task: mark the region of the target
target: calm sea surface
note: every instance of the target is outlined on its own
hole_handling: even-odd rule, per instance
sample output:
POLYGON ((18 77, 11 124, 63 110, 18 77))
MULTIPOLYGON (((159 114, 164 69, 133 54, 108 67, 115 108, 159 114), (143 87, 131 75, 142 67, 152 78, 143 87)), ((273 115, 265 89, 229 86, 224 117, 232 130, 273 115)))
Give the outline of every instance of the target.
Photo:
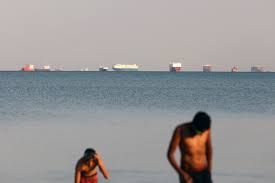
MULTIPOLYGON (((212 133, 214 152, 214 167, 213 178, 215 182, 230 183, 234 182, 249 183, 268 183, 274 182, 275 158, 275 73, 211 73, 189 72, 178 73, 160 72, 35 72, 31 73, 19 72, 0 72, 0 142, 1 146, 0 155, 0 183, 7 183, 21 182, 26 183, 62 183, 73 182, 74 167, 77 160, 82 154, 86 147, 93 147, 101 154, 111 174, 110 183, 157 183, 177 182, 177 176, 166 160, 166 152, 174 127, 180 123, 190 121, 198 110, 206 111, 211 115, 213 123, 212 133)), ((104 182, 101 175, 100 180, 104 182)))

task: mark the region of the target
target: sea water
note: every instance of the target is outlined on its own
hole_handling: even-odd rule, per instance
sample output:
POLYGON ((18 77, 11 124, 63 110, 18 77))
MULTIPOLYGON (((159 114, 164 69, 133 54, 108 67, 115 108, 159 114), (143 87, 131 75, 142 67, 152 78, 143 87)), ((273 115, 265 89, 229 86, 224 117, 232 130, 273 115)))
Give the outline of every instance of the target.
MULTIPOLYGON (((275 73, 218 73, 184 72, 180 73, 158 72, 10 72, 0 72, 0 142, 1 146, 0 157, 0 183, 7 183, 19 182, 26 183, 62 183, 73 182, 75 163, 82 155, 85 148, 92 147, 100 153, 111 175, 110 183, 157 183, 178 182, 178 177, 166 159, 167 148, 174 129, 178 124, 192 120, 195 113, 200 110, 208 112, 212 119, 212 138, 214 151, 213 162, 213 182, 269 183, 275 180, 274 172, 275 168, 275 133, 275 73)), ((105 181, 100 174, 100 183, 105 181)))

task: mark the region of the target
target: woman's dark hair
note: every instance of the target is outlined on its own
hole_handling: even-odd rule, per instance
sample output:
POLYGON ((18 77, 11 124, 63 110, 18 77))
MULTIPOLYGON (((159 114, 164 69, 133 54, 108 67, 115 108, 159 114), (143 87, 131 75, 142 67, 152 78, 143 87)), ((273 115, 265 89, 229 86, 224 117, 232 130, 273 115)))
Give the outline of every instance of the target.
POLYGON ((91 148, 87 148, 84 153, 83 159, 85 160, 83 161, 90 161, 88 160, 93 159, 96 153, 96 151, 95 150, 91 148))
POLYGON ((203 112, 199 111, 201 112, 199 112, 195 115, 193 120, 193 124, 197 130, 202 131, 208 130, 211 126, 211 119, 209 115, 207 113, 203 112))

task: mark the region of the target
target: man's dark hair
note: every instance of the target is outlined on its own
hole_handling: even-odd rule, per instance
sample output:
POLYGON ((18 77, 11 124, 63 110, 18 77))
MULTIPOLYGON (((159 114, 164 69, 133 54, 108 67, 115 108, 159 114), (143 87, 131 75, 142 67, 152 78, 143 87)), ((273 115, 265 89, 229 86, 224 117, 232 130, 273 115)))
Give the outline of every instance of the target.
POLYGON ((197 130, 202 131, 208 130, 211 126, 211 119, 209 115, 207 113, 203 112, 199 111, 201 112, 199 112, 195 115, 193 120, 193 124, 197 130))
POLYGON ((93 158, 94 158, 94 157, 96 153, 96 151, 95 150, 91 148, 87 148, 84 153, 83 159, 85 160, 83 161, 88 161, 93 158))

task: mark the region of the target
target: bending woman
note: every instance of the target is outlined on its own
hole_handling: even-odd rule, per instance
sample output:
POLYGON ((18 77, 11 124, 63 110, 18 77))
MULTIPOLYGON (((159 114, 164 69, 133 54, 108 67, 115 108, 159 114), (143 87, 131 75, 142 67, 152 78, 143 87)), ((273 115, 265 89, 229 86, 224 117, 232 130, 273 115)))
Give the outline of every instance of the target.
POLYGON ((91 148, 89 148, 85 150, 84 155, 81 159, 79 159, 76 165, 75 174, 75 183, 98 183, 97 166, 98 166, 103 175, 105 179, 109 179, 109 174, 99 154, 95 152, 95 150, 91 148))

